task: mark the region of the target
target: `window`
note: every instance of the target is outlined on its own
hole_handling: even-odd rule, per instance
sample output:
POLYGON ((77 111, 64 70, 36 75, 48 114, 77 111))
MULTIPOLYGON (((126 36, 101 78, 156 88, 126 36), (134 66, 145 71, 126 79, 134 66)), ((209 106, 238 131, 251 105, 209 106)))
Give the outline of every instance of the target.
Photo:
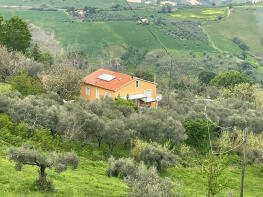
POLYGON ((140 81, 136 80, 136 88, 139 88, 139 82, 140 81))
POLYGON ((90 96, 90 88, 88 87, 86 87, 86 95, 90 96))
POLYGON ((147 98, 151 98, 152 96, 152 90, 150 89, 146 90, 145 89, 144 93, 147 98))
POLYGON ((107 97, 111 97, 111 94, 108 92, 106 92, 105 95, 107 97))
POLYGON ((100 90, 96 89, 96 98, 99 99, 100 93, 99 95, 99 91, 100 90))

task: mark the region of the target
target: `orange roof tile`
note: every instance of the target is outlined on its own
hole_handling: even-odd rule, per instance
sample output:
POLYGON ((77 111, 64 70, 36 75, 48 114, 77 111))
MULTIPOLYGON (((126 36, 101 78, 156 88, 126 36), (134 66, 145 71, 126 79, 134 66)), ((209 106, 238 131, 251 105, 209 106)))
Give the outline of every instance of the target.
POLYGON ((113 91, 115 91, 126 84, 136 79, 136 77, 133 77, 133 78, 129 75, 112 71, 103 69, 98 69, 98 70, 85 77, 83 80, 86 84, 88 84, 106 89, 113 91), (114 76, 115 78, 109 81, 104 80, 97 78, 102 75, 105 74, 106 74, 114 76))

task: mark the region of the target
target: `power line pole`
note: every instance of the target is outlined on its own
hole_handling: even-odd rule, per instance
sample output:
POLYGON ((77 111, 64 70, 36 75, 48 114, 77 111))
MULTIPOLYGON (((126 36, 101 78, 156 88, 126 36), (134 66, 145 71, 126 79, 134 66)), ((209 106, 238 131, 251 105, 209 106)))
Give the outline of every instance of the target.
POLYGON ((241 182, 240 193, 240 197, 243 197, 244 181, 245 172, 246 162, 246 157, 247 141, 247 127, 244 131, 243 138, 243 156, 242 167, 241 182))

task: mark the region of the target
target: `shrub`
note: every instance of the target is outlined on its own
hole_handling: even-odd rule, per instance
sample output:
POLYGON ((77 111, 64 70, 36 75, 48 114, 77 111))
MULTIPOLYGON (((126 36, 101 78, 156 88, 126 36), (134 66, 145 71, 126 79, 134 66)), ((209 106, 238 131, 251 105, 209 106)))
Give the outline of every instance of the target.
POLYGON ((108 165, 106 171, 106 175, 109 176, 119 177, 122 178, 133 175, 134 171, 135 173, 136 166, 134 160, 130 158, 121 158, 117 160, 113 159, 115 158, 111 156, 108 160, 108 165))
POLYGON ((39 94, 43 92, 43 88, 40 82, 32 77, 27 75, 28 74, 22 73, 20 73, 10 78, 9 83, 10 83, 12 88, 18 90, 21 94, 25 96, 30 95, 34 95, 39 94))
POLYGON ((176 165, 178 159, 177 156, 172 153, 168 148, 169 147, 162 146, 156 143, 147 143, 137 139, 135 142, 135 146, 132 150, 131 153, 137 160, 144 161, 145 164, 152 165, 156 167, 159 172, 164 168, 170 167, 176 165))
MULTIPOLYGON (((130 100, 126 100, 119 97, 121 96, 119 96, 114 100, 114 104, 118 106, 120 106, 124 105, 129 106, 136 110, 138 110, 138 108, 136 104, 132 101, 130 100)), ((127 96, 128 98, 128 95, 127 96)))
POLYGON ((202 71, 204 72, 199 73, 198 77, 201 82, 205 84, 209 84, 211 80, 215 78, 216 77, 216 73, 207 71, 202 71))
POLYGON ((211 133, 214 133, 212 132, 216 125, 212 122, 210 121, 206 122, 208 121, 201 119, 195 121, 191 120, 187 121, 183 124, 186 131, 186 133, 188 136, 187 140, 186 138, 186 143, 196 148, 201 152, 207 152, 209 147, 208 128, 209 128, 211 133))
POLYGON ((239 72, 235 71, 228 71, 230 72, 226 72, 218 74, 215 78, 211 80, 210 84, 218 87, 227 88, 231 89, 232 88, 236 85, 242 83, 251 83, 244 75, 239 72))
POLYGON ((176 195, 173 192, 173 185, 170 179, 168 178, 160 178, 155 168, 156 167, 150 167, 149 169, 142 163, 140 163, 140 164, 135 172, 135 176, 130 176, 125 180, 128 184, 130 186, 130 190, 129 195, 131 197, 165 197, 172 197, 176 195))

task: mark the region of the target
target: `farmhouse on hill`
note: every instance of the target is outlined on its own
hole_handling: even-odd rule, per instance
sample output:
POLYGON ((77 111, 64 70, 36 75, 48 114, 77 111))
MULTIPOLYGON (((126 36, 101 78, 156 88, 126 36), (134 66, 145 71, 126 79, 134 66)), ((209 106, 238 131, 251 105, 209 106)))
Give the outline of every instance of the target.
POLYGON ((84 84, 81 87, 80 93, 80 97, 86 99, 90 100, 94 100, 99 99, 105 97, 110 97, 114 99, 120 96, 121 98, 131 100, 135 102, 138 106, 144 104, 151 106, 149 107, 157 108, 158 103, 161 99, 161 95, 157 95, 156 90, 156 83, 148 81, 126 74, 115 72, 108 70, 102 69, 98 69, 98 70, 85 77, 83 80, 84 84))

